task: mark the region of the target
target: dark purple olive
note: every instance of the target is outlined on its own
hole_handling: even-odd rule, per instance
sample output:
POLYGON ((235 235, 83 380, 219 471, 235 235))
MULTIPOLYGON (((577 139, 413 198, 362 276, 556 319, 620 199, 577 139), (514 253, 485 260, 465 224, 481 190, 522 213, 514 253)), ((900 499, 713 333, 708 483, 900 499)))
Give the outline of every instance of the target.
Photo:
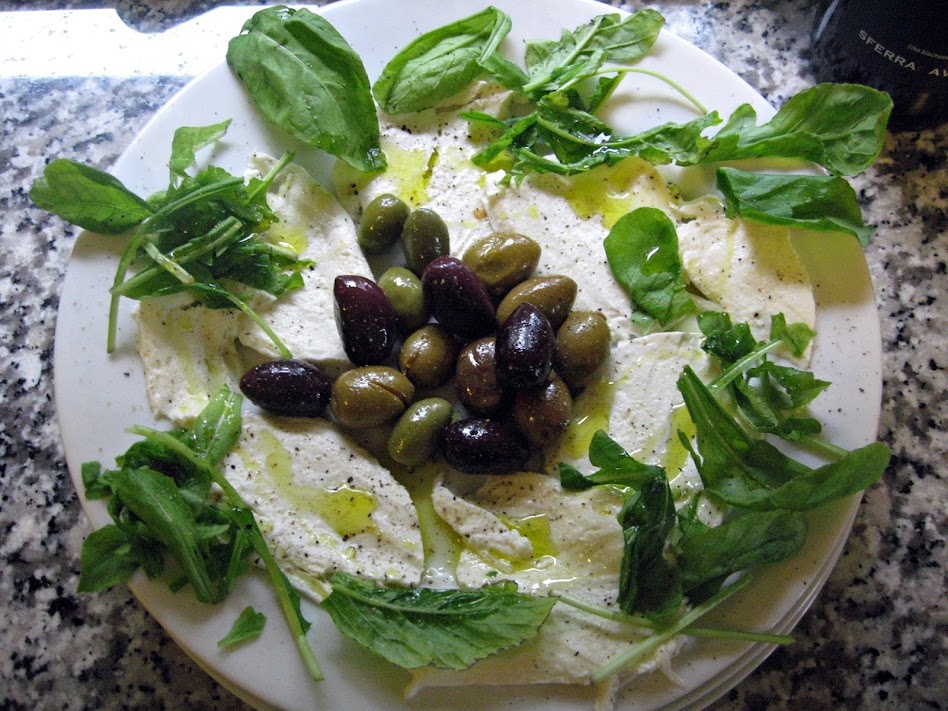
POLYGON ((279 415, 315 418, 323 412, 329 401, 333 384, 333 380, 314 365, 303 360, 275 360, 262 363, 248 370, 240 380, 240 390, 254 404, 267 411, 279 415))
POLYGON ((517 392, 513 407, 513 420, 520 431, 531 444, 537 447, 547 447, 560 437, 569 425, 573 402, 568 386, 556 373, 551 371, 549 378, 543 383, 535 387, 517 392))
POLYGON ((506 474, 523 468, 530 455, 529 447, 515 430, 498 421, 478 418, 468 418, 449 425, 445 431, 443 441, 445 459, 451 466, 460 471, 471 474, 506 474))
POLYGON ((422 273, 422 284, 425 303, 436 320, 450 332, 468 338, 475 338, 490 334, 495 328, 497 323, 494 307, 485 285, 470 268, 459 259, 444 255, 431 261, 422 273))
POLYGON ((391 354, 396 340, 396 314, 387 297, 380 287, 370 279, 355 275, 339 275, 334 280, 335 318, 347 356, 357 366, 385 364, 391 354))
POLYGON ((546 380, 552 367, 553 349, 555 341, 555 334, 548 319, 537 307, 530 303, 521 303, 503 323, 497 333, 496 340, 496 362, 498 379, 502 387, 517 390, 521 390, 538 385, 546 380))

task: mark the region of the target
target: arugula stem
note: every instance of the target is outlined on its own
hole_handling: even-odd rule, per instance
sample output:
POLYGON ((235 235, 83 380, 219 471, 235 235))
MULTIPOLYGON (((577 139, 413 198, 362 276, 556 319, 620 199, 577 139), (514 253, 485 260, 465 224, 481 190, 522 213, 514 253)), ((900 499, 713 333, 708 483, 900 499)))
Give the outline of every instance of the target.
POLYGON ((292 160, 295 155, 291 152, 287 152, 281 157, 255 187, 253 190, 248 190, 248 203, 253 203, 261 192, 266 192, 276 177, 292 160))
POLYGON ((237 308, 261 328, 274 344, 283 359, 293 359, 292 353, 279 337, 266 322, 263 318, 258 315, 254 310, 241 299, 227 290, 221 290, 220 293, 232 303, 237 308))
POLYGON ((147 254, 161 267, 167 271, 184 284, 190 285, 195 282, 194 277, 171 258, 161 252, 153 242, 146 242, 144 248, 147 254))
MULTIPOLYGON (((740 630, 730 630, 690 625, 682 630, 681 634, 698 637, 757 642, 775 644, 791 644, 795 639, 791 636, 740 630)), ((559 593, 554 593, 555 597, 561 602, 577 609, 608 620, 643 628, 654 630, 662 630, 662 625, 645 617, 629 615, 620 611, 589 604, 570 595, 559 593)))
POLYGON ((122 283, 128 270, 133 262, 138 249, 145 236, 137 232, 126 244, 123 250, 117 267, 112 286, 108 319, 107 346, 106 351, 111 354, 114 350, 116 337, 119 301, 120 297, 114 292, 122 283))
POLYGON ((708 110, 695 96, 680 84, 664 74, 651 70, 634 67, 623 67, 613 66, 600 68, 592 74, 579 76, 564 84, 560 90, 565 91, 581 81, 591 76, 615 74, 624 74, 635 73, 650 76, 661 81, 673 89, 694 106, 697 111, 702 114, 707 114, 708 110))
POLYGON ((730 586, 721 590, 709 599, 688 611, 669 627, 633 645, 625 652, 619 655, 592 674, 591 679, 592 683, 598 683, 636 662, 647 655, 653 652, 666 642, 682 632, 695 621, 745 587, 751 582, 750 576, 745 576, 730 586))
POLYGON ((729 384, 744 372, 754 365, 753 364, 765 355, 777 349, 784 342, 780 339, 774 339, 731 364, 728 368, 706 385, 708 389, 714 396, 718 394, 729 384))
MULTIPOLYGON (((237 218, 230 216, 219 223, 205 235, 199 238, 195 238, 168 253, 167 258, 174 261, 179 265, 187 264, 212 252, 233 239, 245 225, 237 218)), ((143 269, 133 277, 112 288, 111 293, 115 295, 125 295, 159 274, 161 268, 157 266, 151 266, 143 269)))
POLYGON ((253 531, 250 537, 255 551, 263 563, 278 599, 281 609, 293 635, 295 643, 311 677, 316 681, 320 681, 324 678, 316 658, 306 639, 301 620, 288 591, 288 583, 268 547, 251 509, 236 490, 218 469, 170 433, 139 425, 130 427, 128 431, 159 443, 177 453, 198 469, 209 476, 211 480, 223 490, 230 505, 247 511, 252 521, 253 531))
POLYGON ((197 189, 165 205, 143 222, 143 226, 172 215, 178 210, 191 204, 207 198, 217 193, 226 191, 244 183, 243 177, 233 177, 228 179, 212 183, 197 189))

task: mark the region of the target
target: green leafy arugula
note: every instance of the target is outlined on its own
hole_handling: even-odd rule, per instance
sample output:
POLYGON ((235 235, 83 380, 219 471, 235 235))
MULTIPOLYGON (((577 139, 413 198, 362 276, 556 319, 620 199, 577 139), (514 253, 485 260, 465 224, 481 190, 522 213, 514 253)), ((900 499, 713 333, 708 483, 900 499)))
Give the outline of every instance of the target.
MULTIPOLYGON (((117 469, 104 470, 97 462, 83 464, 82 474, 87 496, 92 499, 108 499, 107 506, 113 522, 89 535, 82 548, 79 592, 101 591, 125 582, 140 568, 151 578, 163 576, 173 590, 188 584, 199 601, 214 605, 227 597, 237 579, 248 569, 251 556, 256 555, 263 563, 299 651, 313 679, 320 680, 323 674, 304 636, 310 624, 303 618, 299 597, 277 565, 248 506, 220 472, 217 465, 236 443, 241 431, 241 396, 223 388, 198 416, 190 428, 163 432, 136 426, 131 431, 144 437, 116 459, 117 469), (223 498, 213 493, 212 484, 223 492, 223 498)), ((222 643, 225 647, 256 636, 263 627, 263 615, 246 613, 222 643)))
POLYGON ((331 579, 332 592, 322 603, 339 630, 356 641, 403 668, 415 668, 428 665, 450 669, 464 669, 478 660, 533 637, 557 600, 518 593, 516 583, 501 583, 468 590, 439 590, 420 588, 387 588, 377 587, 341 573, 335 573, 331 579))
POLYGON ((218 648, 228 649, 258 638, 263 631, 266 623, 266 616, 249 606, 243 610, 234 623, 227 635, 218 641, 218 648))
POLYGON ((191 175, 187 172, 195 163, 195 153, 224 136, 230 121, 203 127, 182 127, 175 131, 169 163, 169 187, 146 200, 136 196, 110 174, 63 158, 51 162, 29 192, 34 203, 85 229, 120 236, 132 231, 120 258, 111 290, 107 348, 111 353, 115 343, 118 306, 121 296, 138 300, 185 291, 212 308, 238 308, 264 330, 284 357, 292 356, 277 334, 247 305, 248 295, 234 290, 238 284, 278 296, 304 285, 300 271, 310 264, 285 247, 263 239, 262 234, 276 218, 265 201, 268 187, 291 159, 286 154, 266 176, 245 181, 214 165, 191 175))
POLYGON ((274 6, 257 12, 243 27, 240 34, 229 41, 226 60, 243 83, 254 102, 266 118, 306 145, 317 147, 340 158, 359 170, 369 172, 384 169, 386 160, 379 146, 380 131, 367 75, 360 57, 326 19, 304 8, 294 10, 283 6, 274 6))

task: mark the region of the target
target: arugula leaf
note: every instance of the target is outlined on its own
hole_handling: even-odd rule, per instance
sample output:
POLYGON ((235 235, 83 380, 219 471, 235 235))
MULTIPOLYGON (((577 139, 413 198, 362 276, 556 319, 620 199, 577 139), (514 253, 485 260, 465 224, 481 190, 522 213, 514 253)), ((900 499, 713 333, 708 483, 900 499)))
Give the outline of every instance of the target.
POLYGON ((376 101, 387 113, 394 114, 422 111, 458 93, 487 69, 505 83, 520 84, 524 76, 514 66, 496 54, 497 47, 510 30, 511 22, 507 15, 494 7, 489 7, 477 13, 423 34, 404 47, 385 67, 372 88, 376 101))
POLYGON ((863 246, 867 246, 875 228, 864 224, 855 191, 844 178, 836 177, 760 174, 724 167, 717 170, 717 187, 725 196, 727 217, 739 216, 761 223, 786 226, 818 231, 841 231, 855 236, 863 246))
POLYGON ((226 60, 244 84, 254 102, 266 118, 306 145, 317 147, 366 172, 381 170, 385 167, 385 159, 379 145, 380 130, 366 72, 359 56, 327 20, 305 8, 294 10, 281 5, 258 11, 243 27, 240 34, 229 41, 226 60))
POLYGON ((683 598, 679 569, 664 557, 665 544, 676 522, 674 500, 664 470, 657 468, 639 490, 629 494, 618 516, 619 522, 623 529, 624 551, 620 571, 618 601, 620 609, 627 614, 643 613, 649 616, 661 617, 676 610, 683 598))
POLYGON ((45 167, 43 176, 33 183, 29 195, 34 204, 84 229, 103 234, 121 234, 140 223, 154 212, 148 202, 134 194, 117 179, 107 173, 69 159, 55 159, 45 167))
POLYGON ((562 88, 568 82, 590 77, 606 62, 628 63, 638 60, 648 52, 657 39, 665 20, 656 10, 646 9, 622 19, 618 14, 600 15, 572 31, 563 30, 559 41, 536 41, 528 43, 525 56, 525 61, 531 81, 523 86, 523 92, 534 99, 562 88))
POLYGON ((780 313, 771 317, 771 323, 770 336, 771 340, 780 340, 790 351, 796 357, 801 357, 816 334, 807 324, 800 322, 787 325, 785 315, 780 313))
POLYGON ((697 315, 697 321, 699 328, 705 337, 701 345, 702 349, 718 358, 725 364, 730 364, 752 353, 759 345, 752 333, 748 324, 744 323, 732 324, 729 314, 722 312, 702 312, 697 315))
POLYGON ((337 572, 331 577, 332 593, 321 603, 341 632, 399 666, 410 669, 428 665, 457 670, 466 668, 478 660, 533 637, 555 604, 555 599, 518 593, 516 583, 502 583, 469 590, 439 590, 420 588, 379 588, 337 572))
POLYGON ((228 634, 217 642, 219 648, 231 648, 248 641, 258 638, 264 629, 266 622, 266 615, 255 610, 252 606, 247 606, 239 615, 228 634))
POLYGON ((744 512, 716 527, 708 527, 693 517, 681 516, 681 535, 676 543, 685 594, 692 604, 700 603, 715 593, 729 575, 758 565, 778 563, 790 557, 802 547, 807 534, 806 518, 798 512, 776 510, 744 512))
POLYGON ((560 463, 558 468, 563 488, 570 491, 580 491, 599 485, 609 484, 639 489, 658 474, 664 475, 664 471, 658 466, 642 464, 633 458, 603 430, 597 430, 592 437, 589 447, 589 460, 592 465, 599 467, 598 471, 590 475, 586 476, 573 466, 566 463, 560 463))
POLYGON ((184 178, 188 177, 186 171, 194 165, 197 151, 216 142, 225 135, 231 123, 231 118, 217 124, 199 127, 180 127, 175 131, 172 142, 172 151, 169 166, 171 177, 171 182, 174 183, 177 177, 184 178))
POLYGON ((663 325, 672 323, 695 310, 696 306, 684 288, 677 235, 674 225, 663 212, 655 208, 643 207, 630 212, 618 220, 603 242, 609 265, 618 283, 629 295, 634 306, 663 325))
POLYGON ((892 109, 892 102, 888 95, 866 86, 851 84, 820 84, 794 95, 769 122, 757 127, 755 110, 747 103, 737 108, 725 125, 714 137, 714 146, 701 163, 765 157, 799 158, 817 163, 837 175, 853 176, 865 170, 881 152, 887 120, 892 109))
POLYGON ((890 453, 883 443, 876 442, 846 453, 838 461, 813 469, 794 460, 764 440, 752 438, 743 429, 724 409, 690 367, 686 366, 677 384, 696 428, 697 453, 683 437, 684 445, 690 449, 706 490, 726 502, 736 507, 759 510, 785 509, 799 511, 808 510, 865 489, 880 477, 888 464, 890 453))
POLYGON ((81 554, 81 569, 77 588, 77 592, 99 592, 126 582, 142 566, 146 558, 140 542, 122 528, 114 524, 110 524, 91 533, 84 542, 81 554))

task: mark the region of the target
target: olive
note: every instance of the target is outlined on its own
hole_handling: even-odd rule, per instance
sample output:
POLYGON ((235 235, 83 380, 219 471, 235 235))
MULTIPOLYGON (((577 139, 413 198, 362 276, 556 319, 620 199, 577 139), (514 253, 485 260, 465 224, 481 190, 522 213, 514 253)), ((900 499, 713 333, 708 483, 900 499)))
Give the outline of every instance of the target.
POLYGON ((516 390, 520 390, 538 385, 545 380, 550 372, 552 365, 555 334, 546 316, 533 303, 525 302, 519 305, 501 325, 496 336, 496 364, 498 380, 502 387, 516 390))
POLYGON ((253 367, 242 376, 239 385, 241 392, 252 402, 263 409, 278 415, 313 418, 321 415, 329 401, 333 382, 331 378, 314 365, 306 361, 287 359, 265 362, 253 367))
POLYGON ((403 231, 403 227, 410 212, 408 205, 396 196, 387 193, 376 196, 366 207, 359 226, 358 237, 358 243, 364 252, 371 254, 382 252, 398 241, 403 231))
POLYGON ((387 447, 389 455, 398 463, 408 466, 418 466, 431 457, 440 445, 442 434, 451 421, 454 412, 451 403, 444 399, 435 397, 426 399, 413 403, 399 418, 389 438, 387 447))
POLYGON ((538 447, 546 447, 558 438, 568 426, 572 412, 572 399, 568 386, 555 373, 551 373, 549 379, 534 388, 518 391, 513 406, 513 418, 517 427, 530 443, 538 447))
POLYGON ((556 333, 554 352, 554 366, 557 372, 571 389, 576 390, 584 387, 608 355, 610 349, 611 335, 607 321, 601 313, 590 311, 576 311, 571 313, 556 333))
POLYGON ((497 323, 493 303, 484 285, 472 270, 459 259, 449 256, 442 256, 432 261, 421 275, 425 303, 438 322, 448 330, 463 337, 474 338, 487 335, 495 329, 497 323))
POLYGON ((396 337, 396 314, 382 289, 370 279, 355 275, 336 276, 334 283, 335 313, 337 324, 347 356, 355 365, 372 365, 384 363, 392 353, 396 337))
POLYGON ((495 339, 490 336, 471 342, 465 346, 458 357, 455 375, 455 383, 459 399, 466 409, 473 414, 486 417, 499 415, 509 407, 512 395, 501 388, 497 378, 495 339))
POLYGON ((529 277, 537 265, 541 252, 540 246, 533 240, 521 234, 509 232, 498 232, 486 236, 474 242, 465 252, 462 259, 484 283, 492 298, 499 301, 509 290, 529 277))
POLYGON ((387 297, 395 312, 399 329, 403 333, 410 333, 424 326, 429 321, 429 314, 424 302, 423 292, 420 279, 413 273, 404 267, 392 267, 384 272, 378 280, 378 284, 387 297))
POLYGON ((420 276, 431 261, 438 257, 448 254, 450 250, 448 229, 438 214, 430 209, 418 208, 411 212, 405 222, 401 235, 401 239, 407 267, 416 274, 420 276))
POLYGON ((512 428, 498 421, 479 418, 468 418, 451 424, 445 429, 443 443, 445 460, 453 467, 462 472, 473 474, 505 474, 523 468, 529 458, 530 450, 519 434, 512 428))
POLYGON ((525 302, 531 303, 543 312, 549 320, 552 327, 556 329, 564 322, 572 307, 577 291, 577 285, 573 279, 560 275, 533 277, 522 282, 513 288, 502 301, 497 310, 497 320, 502 324, 518 305, 525 302))
POLYGON ((391 421, 402 414, 414 396, 414 386, 404 375, 394 368, 383 366, 366 366, 347 371, 337 378, 332 388, 330 403, 330 408, 335 418, 344 427, 359 429, 378 427, 391 421))
POLYGON ((399 368, 419 389, 429 389, 438 387, 446 382, 453 373, 459 349, 459 345, 453 336, 442 327, 435 324, 430 324, 414 332, 405 339, 399 354, 399 368))

